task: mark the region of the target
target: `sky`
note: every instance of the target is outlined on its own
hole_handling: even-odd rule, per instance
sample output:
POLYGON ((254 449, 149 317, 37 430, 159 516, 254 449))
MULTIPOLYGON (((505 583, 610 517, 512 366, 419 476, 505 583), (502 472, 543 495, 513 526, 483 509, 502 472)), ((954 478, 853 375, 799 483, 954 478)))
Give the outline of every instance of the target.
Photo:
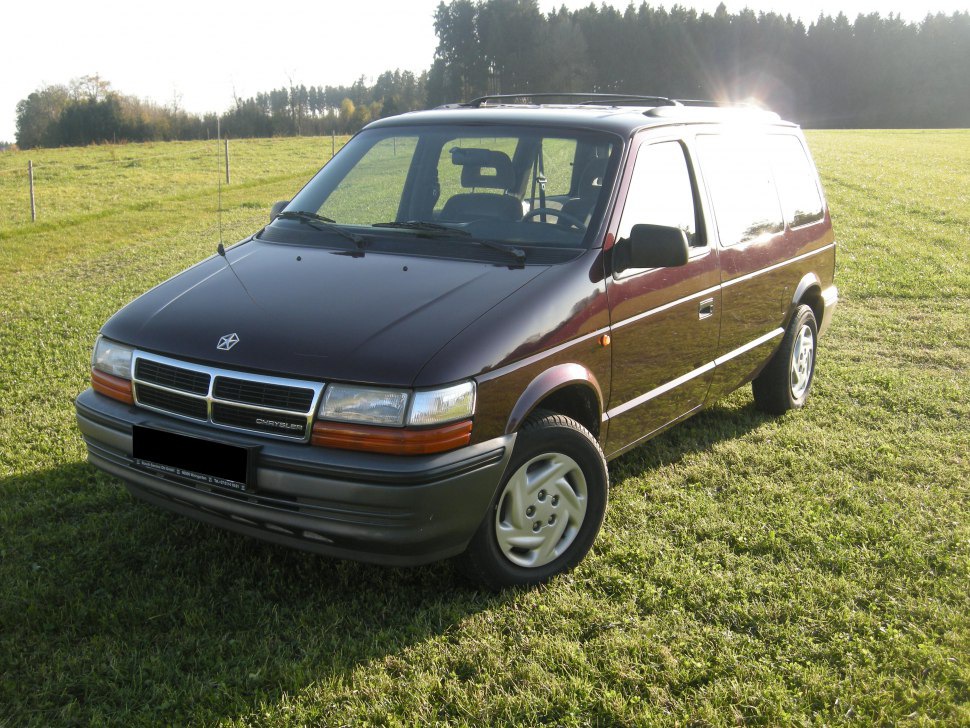
MULTIPOLYGON (((9 2, 0 16, 7 31, 0 47, 0 141, 15 141, 16 103, 41 86, 67 83, 74 77, 98 74, 120 92, 169 106, 174 103, 191 112, 223 111, 232 106, 234 95, 244 98, 292 83, 311 85, 348 85, 363 74, 371 82, 380 72, 397 68, 419 72, 430 67, 437 42, 432 21, 439 0, 352 0, 341 3, 299 0, 273 5, 167 0, 163 3, 133 3, 129 0, 39 0, 39 4, 9 2)), ((919 21, 929 13, 970 10, 970 0, 724 0, 729 13, 748 7, 756 11, 772 11, 812 21, 822 13, 833 16, 843 11, 851 20, 861 13, 899 14, 907 21, 919 21)), ((591 0, 539 0, 544 13, 564 5, 572 9, 589 5, 591 0)), ((712 13, 720 0, 680 0, 680 5, 712 13)), ((672 7, 671 0, 650 1, 652 6, 672 7)), ((605 2, 624 9, 630 2, 622 0, 605 2)))

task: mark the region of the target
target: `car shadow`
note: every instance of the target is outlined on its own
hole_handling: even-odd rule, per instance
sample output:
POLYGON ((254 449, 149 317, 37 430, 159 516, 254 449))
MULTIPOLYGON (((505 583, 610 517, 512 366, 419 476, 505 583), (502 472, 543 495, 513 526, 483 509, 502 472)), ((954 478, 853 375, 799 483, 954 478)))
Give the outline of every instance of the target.
POLYGON ((497 595, 471 588, 449 561, 408 570, 335 560, 262 542, 158 510, 131 497, 120 482, 80 462, 0 481, 0 520, 6 533, 0 551, 0 580, 6 592, 0 603, 0 660, 10 692, 0 687, 0 703, 7 701, 11 714, 87 723, 122 710, 134 723, 209 723, 230 715, 246 715, 259 705, 298 694, 314 683, 344 682, 358 665, 399 654, 412 645, 449 632, 466 618, 515 598, 515 592, 497 595))
POLYGON ((696 414, 611 461, 610 466, 611 483, 616 483, 645 471, 680 462, 687 455, 706 450, 720 442, 740 437, 777 418, 756 409, 749 393, 740 392, 707 406, 696 414))
MULTIPOLYGON (((407 570, 336 560, 258 541, 156 509, 131 497, 120 482, 79 461, 0 481, 0 521, 5 535, 0 548, 0 580, 6 593, 0 603, 0 664, 4 664, 6 688, 0 688, 0 699, 14 715, 87 723, 116 713, 135 723, 205 723, 252 713, 259 705, 277 704, 315 684, 345 684, 359 665, 375 661, 399 662, 410 646, 457 631, 465 619, 522 597, 514 592, 497 595, 470 587, 450 561, 407 570)), ((725 439, 741 436, 770 419, 749 405, 718 404, 612 462, 613 482, 677 461, 725 439)))

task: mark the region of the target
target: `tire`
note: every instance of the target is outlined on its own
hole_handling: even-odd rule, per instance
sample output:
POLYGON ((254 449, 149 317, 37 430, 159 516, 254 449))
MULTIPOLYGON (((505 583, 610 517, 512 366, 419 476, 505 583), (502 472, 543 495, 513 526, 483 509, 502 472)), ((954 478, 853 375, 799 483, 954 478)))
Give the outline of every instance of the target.
POLYGON ((608 497, 608 476, 604 454, 591 433, 570 417, 538 410, 522 425, 504 478, 486 515, 461 558, 461 567, 473 581, 495 591, 512 586, 534 586, 575 567, 590 549, 603 521, 608 497))
POLYGON ((790 410, 803 407, 809 395, 815 368, 817 340, 817 323, 812 309, 806 305, 800 305, 795 311, 778 350, 757 378, 752 381, 752 388, 756 407, 763 412, 780 415, 790 410))

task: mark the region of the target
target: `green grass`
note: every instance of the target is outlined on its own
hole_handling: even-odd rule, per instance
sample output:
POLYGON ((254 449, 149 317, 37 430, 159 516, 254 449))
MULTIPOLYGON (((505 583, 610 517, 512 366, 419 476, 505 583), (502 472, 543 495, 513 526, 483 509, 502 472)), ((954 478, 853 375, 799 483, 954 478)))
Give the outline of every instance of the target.
MULTIPOLYGON (((495 596, 477 593, 462 583, 449 562, 412 570, 386 569, 302 554, 215 530, 137 503, 112 479, 89 468, 74 422, 71 398, 85 386, 90 348, 99 325, 126 300, 213 251, 217 239, 214 144, 53 150, 37 156, 52 175, 41 194, 42 223, 28 224, 7 173, 0 180, 0 725, 130 724, 325 725, 391 724, 724 725, 851 724, 970 725, 970 409, 968 405, 970 253, 970 132, 819 132, 808 135, 830 200, 840 246, 837 279, 842 299, 833 327, 821 343, 815 387, 807 409, 775 419, 758 414, 746 389, 611 464, 611 506, 600 539, 579 569, 539 590, 495 596), (111 156, 139 164, 91 166, 111 156)), ((329 139, 234 142, 238 182, 223 190, 225 240, 236 240, 262 224, 273 200, 288 198, 329 153, 329 139)), ((18 168, 25 155, 0 155, 0 170, 18 168)))

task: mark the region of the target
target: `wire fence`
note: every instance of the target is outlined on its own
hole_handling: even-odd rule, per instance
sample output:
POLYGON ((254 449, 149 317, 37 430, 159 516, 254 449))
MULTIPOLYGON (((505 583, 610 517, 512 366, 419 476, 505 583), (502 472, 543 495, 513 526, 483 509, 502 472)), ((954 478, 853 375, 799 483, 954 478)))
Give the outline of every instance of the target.
POLYGON ((137 205, 161 198, 182 196, 196 192, 215 192, 221 188, 287 175, 306 176, 325 164, 346 141, 345 137, 332 136, 309 138, 280 137, 267 139, 216 140, 166 143, 179 146, 176 150, 154 151, 152 144, 108 145, 77 148, 0 154, 0 229, 38 222, 58 221, 72 216, 101 212, 112 208, 137 205))

